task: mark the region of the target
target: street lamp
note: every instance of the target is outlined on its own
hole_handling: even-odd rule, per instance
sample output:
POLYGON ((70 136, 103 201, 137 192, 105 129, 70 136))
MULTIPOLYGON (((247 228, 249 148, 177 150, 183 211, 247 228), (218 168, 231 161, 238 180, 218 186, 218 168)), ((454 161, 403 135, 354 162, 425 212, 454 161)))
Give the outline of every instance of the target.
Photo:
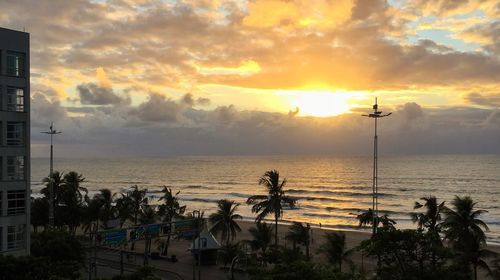
POLYGON ((53 135, 57 134, 61 134, 62 132, 54 130, 53 127, 53 123, 51 123, 50 129, 49 131, 41 132, 41 133, 50 135, 50 164, 49 185, 49 228, 53 229, 54 225, 54 189, 53 168, 53 135))
POLYGON ((372 194, 372 214, 373 234, 377 233, 378 213, 378 145, 377 124, 377 120, 380 118, 387 117, 393 113, 382 114, 382 111, 378 111, 378 107, 377 98, 375 98, 375 103, 373 107, 374 112, 367 115, 361 115, 365 117, 374 118, 374 146, 373 159, 373 163, 372 194))

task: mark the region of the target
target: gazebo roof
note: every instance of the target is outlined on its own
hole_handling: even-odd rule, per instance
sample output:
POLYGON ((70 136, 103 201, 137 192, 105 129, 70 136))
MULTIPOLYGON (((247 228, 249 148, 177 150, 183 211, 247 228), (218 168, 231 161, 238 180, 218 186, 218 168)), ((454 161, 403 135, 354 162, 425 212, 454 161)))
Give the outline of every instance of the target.
POLYGON ((200 234, 200 236, 194 240, 194 247, 193 249, 193 244, 192 242, 188 250, 197 250, 199 249, 198 244, 202 245, 201 246, 201 250, 215 250, 220 248, 221 246, 217 240, 212 233, 211 233, 206 229, 204 229, 200 234), (200 238, 200 242, 198 242, 199 240, 200 238))

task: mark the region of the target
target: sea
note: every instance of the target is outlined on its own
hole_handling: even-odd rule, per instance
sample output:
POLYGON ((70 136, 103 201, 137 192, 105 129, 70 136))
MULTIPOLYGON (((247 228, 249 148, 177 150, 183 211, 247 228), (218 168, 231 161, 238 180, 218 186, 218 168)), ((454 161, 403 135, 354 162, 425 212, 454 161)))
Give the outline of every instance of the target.
MULTIPOLYGON (((323 156, 187 156, 182 157, 148 158, 59 158, 54 159, 54 169, 62 172, 77 171, 85 177, 84 185, 91 196, 106 187, 116 193, 124 192, 134 185, 147 189, 150 203, 157 204, 162 186, 168 186, 179 193, 180 202, 187 207, 187 211, 202 210, 207 215, 215 211, 217 200, 224 198, 239 203, 238 211, 247 221, 255 218, 250 206, 244 203, 250 195, 265 194, 265 188, 257 184, 259 179, 267 170, 276 169, 287 182, 285 186, 286 194, 298 200, 297 208, 284 210, 283 222, 299 221, 326 228, 356 230, 370 230, 358 227, 357 215, 372 207, 372 173, 373 161, 371 157, 323 156)), ((480 217, 489 225, 488 243, 500 244, 500 155, 424 155, 420 156, 379 156, 379 210, 396 220, 398 228, 416 228, 410 217, 415 202, 424 196, 433 195, 448 205, 456 195, 472 197, 477 203, 476 208, 489 211, 480 217)), ((36 197, 43 186, 42 180, 49 173, 49 160, 45 158, 33 158, 31 168, 32 195, 36 197)))

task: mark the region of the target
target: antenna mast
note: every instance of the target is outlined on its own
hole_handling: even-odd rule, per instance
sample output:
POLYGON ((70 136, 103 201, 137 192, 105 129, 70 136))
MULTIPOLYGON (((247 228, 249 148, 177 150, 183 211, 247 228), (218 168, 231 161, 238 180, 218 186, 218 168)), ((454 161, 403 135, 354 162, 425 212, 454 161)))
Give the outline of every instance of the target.
POLYGON ((374 118, 374 140, 373 163, 373 167, 372 190, 372 216, 373 234, 377 233, 377 226, 379 221, 378 204, 378 147, 377 120, 380 118, 386 117, 392 114, 392 113, 383 114, 382 111, 378 111, 378 106, 377 97, 375 97, 375 103, 373 107, 374 112, 367 115, 361 115, 365 117, 374 118))

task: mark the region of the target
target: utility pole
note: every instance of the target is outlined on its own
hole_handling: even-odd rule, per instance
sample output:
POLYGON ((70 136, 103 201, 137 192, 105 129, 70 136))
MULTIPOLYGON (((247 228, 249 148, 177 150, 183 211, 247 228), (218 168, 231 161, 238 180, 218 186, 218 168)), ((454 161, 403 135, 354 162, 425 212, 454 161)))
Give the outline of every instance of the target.
POLYGON ((377 227, 379 215, 378 214, 378 143, 377 124, 377 120, 380 118, 387 117, 393 113, 382 114, 382 111, 378 111, 378 107, 377 98, 375 98, 375 103, 373 107, 374 112, 367 115, 361 115, 365 117, 374 118, 374 140, 373 163, 373 167, 372 190, 372 214, 373 234, 377 233, 377 227))
POLYGON ((62 132, 54 130, 53 127, 53 123, 51 123, 50 130, 48 131, 42 132, 40 133, 49 134, 50 136, 50 163, 49 184, 49 228, 52 229, 54 228, 54 188, 53 167, 53 136, 57 134, 61 134, 62 132))

